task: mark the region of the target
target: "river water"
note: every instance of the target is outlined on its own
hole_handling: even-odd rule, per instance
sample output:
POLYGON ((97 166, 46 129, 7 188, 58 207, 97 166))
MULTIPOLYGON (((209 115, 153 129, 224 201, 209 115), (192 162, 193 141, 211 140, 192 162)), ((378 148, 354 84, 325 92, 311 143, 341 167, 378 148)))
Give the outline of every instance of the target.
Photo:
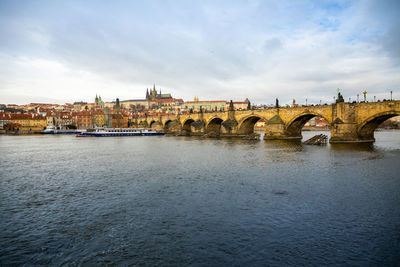
MULTIPOLYGON (((204 139, 193 137, 146 137, 78 138, 71 136, 0 136, 0 265, 43 265, 90 266, 115 265, 174 266, 276 266, 301 265, 322 266, 331 265, 384 266, 397 265, 400 261, 400 131, 385 131, 375 133, 377 142, 372 146, 350 145, 305 146, 299 143, 254 141, 227 139, 204 139)), ((316 132, 305 132, 304 138, 313 136, 316 132)))

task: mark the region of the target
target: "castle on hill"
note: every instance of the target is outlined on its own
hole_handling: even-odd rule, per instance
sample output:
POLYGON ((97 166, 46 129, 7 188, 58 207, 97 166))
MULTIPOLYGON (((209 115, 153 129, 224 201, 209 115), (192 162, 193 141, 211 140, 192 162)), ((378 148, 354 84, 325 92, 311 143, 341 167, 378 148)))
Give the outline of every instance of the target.
POLYGON ((159 100, 164 99, 172 99, 172 97, 170 93, 164 94, 161 93, 161 88, 159 93, 158 94, 154 83, 153 88, 154 89, 150 89, 150 93, 148 88, 147 87, 146 94, 146 100, 151 101, 159 100))
MULTIPOLYGON (((177 103, 183 103, 182 99, 174 99, 170 93, 162 93, 161 88, 158 93, 154 84, 152 89, 146 88, 146 94, 145 99, 138 99, 122 100, 120 101, 121 107, 134 109, 135 110, 139 110, 154 109, 163 107, 167 107, 171 108, 173 106, 177 103)), ((109 107, 111 108, 115 105, 115 101, 111 102, 105 103, 105 107, 109 107)))
POLYGON ((170 93, 162 93, 161 89, 157 90, 155 84, 154 84, 152 89, 147 88, 145 98, 141 99, 119 100, 117 97, 116 101, 106 102, 102 100, 101 96, 96 94, 96 96, 93 103, 82 102, 74 102, 74 110, 107 110, 130 109, 136 111, 143 111, 151 109, 155 109, 166 108, 170 110, 174 109, 175 106, 184 103, 183 99, 174 99, 170 93))

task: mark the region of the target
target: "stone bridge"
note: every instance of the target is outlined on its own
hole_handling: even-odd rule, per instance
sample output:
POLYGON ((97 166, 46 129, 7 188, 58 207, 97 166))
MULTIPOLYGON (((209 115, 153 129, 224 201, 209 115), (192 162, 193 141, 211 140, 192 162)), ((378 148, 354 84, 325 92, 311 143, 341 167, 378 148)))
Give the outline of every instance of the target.
POLYGON ((187 114, 183 115, 166 115, 155 117, 145 117, 136 119, 134 123, 139 127, 149 127, 164 131, 167 133, 181 133, 189 135, 202 135, 207 134, 211 136, 246 136, 253 133, 255 123, 262 118, 265 122, 264 133, 264 139, 269 140, 277 139, 296 140, 301 140, 302 137, 301 132, 302 128, 307 121, 316 116, 322 117, 330 123, 331 127, 331 134, 330 143, 374 142, 374 130, 384 121, 392 117, 400 115, 400 101, 386 101, 382 102, 360 103, 347 103, 343 102, 330 105, 304 106, 298 107, 285 107, 238 111, 232 110, 221 112, 187 114))

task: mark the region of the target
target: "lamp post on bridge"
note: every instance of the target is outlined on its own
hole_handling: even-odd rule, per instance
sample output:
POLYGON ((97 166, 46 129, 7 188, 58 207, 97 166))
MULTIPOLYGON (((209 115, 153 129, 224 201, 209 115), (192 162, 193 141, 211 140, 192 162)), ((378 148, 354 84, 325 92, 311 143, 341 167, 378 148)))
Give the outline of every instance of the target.
POLYGON ((357 102, 359 102, 359 94, 357 94, 357 102))
POLYGON ((306 99, 306 107, 307 105, 307 97, 306 99))
POLYGON ((376 96, 374 96, 374 102, 376 102, 376 96))
POLYGON ((364 96, 364 102, 366 102, 366 98, 367 92, 365 89, 362 93, 364 96))
POLYGON ((390 91, 390 96, 391 102, 393 100, 392 95, 392 91, 390 91))

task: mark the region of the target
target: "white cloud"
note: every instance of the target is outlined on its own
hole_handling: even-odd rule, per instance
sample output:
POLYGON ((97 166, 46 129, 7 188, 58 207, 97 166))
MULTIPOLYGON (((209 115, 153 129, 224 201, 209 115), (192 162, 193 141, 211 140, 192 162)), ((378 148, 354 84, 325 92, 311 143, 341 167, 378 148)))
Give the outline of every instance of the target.
POLYGON ((331 101, 337 87, 343 88, 344 97, 353 97, 364 88, 368 88, 371 94, 384 95, 389 88, 399 89, 399 46, 395 45, 398 39, 398 18, 392 13, 381 19, 391 6, 372 1, 349 2, 345 1, 331 2, 263 2, 246 3, 241 2, 193 2, 177 5, 169 2, 147 3, 98 3, 94 5, 89 2, 49 3, 44 10, 33 4, 15 8, 4 9, 9 13, 0 13, 0 34, 9 37, 0 47, 0 99, 13 99, 17 102, 40 98, 53 99, 58 101, 89 100, 97 93, 110 100, 116 98, 143 98, 145 89, 155 83, 176 96, 189 100, 196 96, 202 99, 243 99, 247 97, 255 103, 273 103, 276 96, 284 103, 296 98, 300 102, 307 98, 311 101, 331 101), (18 101, 18 96, 25 100, 18 101))

